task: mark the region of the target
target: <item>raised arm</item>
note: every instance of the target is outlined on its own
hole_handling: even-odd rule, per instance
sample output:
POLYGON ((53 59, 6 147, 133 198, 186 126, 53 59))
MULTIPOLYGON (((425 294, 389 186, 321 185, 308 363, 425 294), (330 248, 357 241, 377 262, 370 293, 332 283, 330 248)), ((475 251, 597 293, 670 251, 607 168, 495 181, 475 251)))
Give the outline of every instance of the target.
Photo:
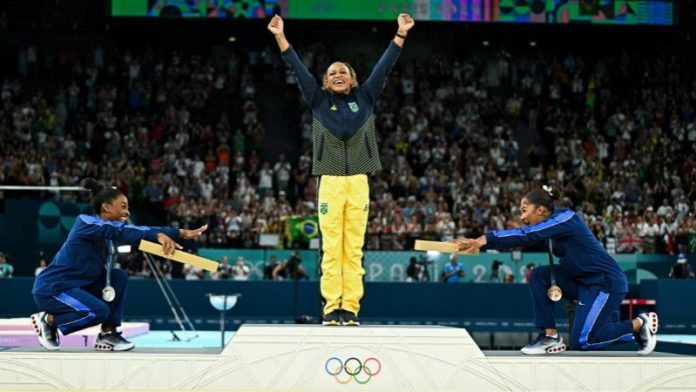
POLYGON ((284 52, 289 49, 290 45, 289 43, 284 35, 284 21, 279 15, 275 15, 268 24, 267 28, 274 36, 281 52, 284 52))
POLYGON ((408 31, 413 27, 415 23, 413 19, 409 15, 405 13, 401 13, 397 18, 398 25, 398 29, 393 41, 397 46, 402 47, 408 34, 408 31))
POLYGON ((402 13, 397 17, 398 27, 396 35, 380 59, 375 66, 371 74, 364 83, 366 90, 372 101, 374 103, 386 84, 387 78, 400 53, 400 49, 403 45, 410 29, 414 26, 415 22, 408 14, 402 13))
POLYGON ((284 20, 276 14, 271 20, 267 27, 269 31, 273 34, 279 47, 282 57, 292 70, 296 78, 301 92, 306 101, 311 103, 318 89, 318 84, 315 78, 308 70, 295 51, 290 45, 284 34, 284 20))

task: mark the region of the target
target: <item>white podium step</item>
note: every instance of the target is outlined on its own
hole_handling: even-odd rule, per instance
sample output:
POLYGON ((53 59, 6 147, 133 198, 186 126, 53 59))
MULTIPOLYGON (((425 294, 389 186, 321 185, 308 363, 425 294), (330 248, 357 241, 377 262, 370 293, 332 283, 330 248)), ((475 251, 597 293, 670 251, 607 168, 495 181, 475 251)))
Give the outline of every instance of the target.
POLYGON ((199 350, 183 350, 155 352, 151 349, 137 349, 124 353, 102 353, 78 350, 51 352, 16 349, 0 351, 0 390, 155 390, 266 391, 270 390, 303 391, 514 391, 558 390, 625 391, 659 389, 688 389, 696 387, 696 358, 656 353, 647 357, 639 357, 633 353, 565 353, 554 356, 523 356, 516 352, 491 352, 483 355, 465 329, 416 326, 337 327, 272 325, 243 325, 221 353, 203 353, 199 350))

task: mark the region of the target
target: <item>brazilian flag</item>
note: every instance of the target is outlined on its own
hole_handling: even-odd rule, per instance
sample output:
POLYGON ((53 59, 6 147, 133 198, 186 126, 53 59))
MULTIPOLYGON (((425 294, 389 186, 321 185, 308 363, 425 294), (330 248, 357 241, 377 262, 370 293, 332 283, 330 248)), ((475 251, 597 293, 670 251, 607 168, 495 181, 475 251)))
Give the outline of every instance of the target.
POLYGON ((313 216, 295 217, 286 219, 285 232, 286 230, 286 237, 290 243, 296 243, 309 244, 310 239, 318 237, 319 233, 318 216, 314 214, 313 216))

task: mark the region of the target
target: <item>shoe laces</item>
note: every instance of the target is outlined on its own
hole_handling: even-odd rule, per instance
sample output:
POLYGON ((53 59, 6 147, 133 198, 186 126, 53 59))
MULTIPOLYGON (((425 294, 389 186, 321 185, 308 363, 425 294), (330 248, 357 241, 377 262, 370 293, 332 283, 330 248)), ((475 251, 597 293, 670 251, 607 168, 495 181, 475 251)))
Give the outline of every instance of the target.
POLYGON ((545 332, 542 332, 537 335, 537 337, 531 342, 533 343, 537 343, 549 338, 554 339, 546 334, 545 332))
POLYGON ((59 338, 57 325, 52 325, 48 322, 46 313, 45 312, 41 318, 41 320, 48 328, 48 333, 51 335, 48 338, 56 340, 60 339, 59 338))
POLYGON ((127 342, 127 340, 120 335, 122 335, 122 331, 118 331, 114 330, 113 331, 106 333, 102 333, 102 337, 107 338, 105 337, 110 337, 119 341, 120 342, 127 342))

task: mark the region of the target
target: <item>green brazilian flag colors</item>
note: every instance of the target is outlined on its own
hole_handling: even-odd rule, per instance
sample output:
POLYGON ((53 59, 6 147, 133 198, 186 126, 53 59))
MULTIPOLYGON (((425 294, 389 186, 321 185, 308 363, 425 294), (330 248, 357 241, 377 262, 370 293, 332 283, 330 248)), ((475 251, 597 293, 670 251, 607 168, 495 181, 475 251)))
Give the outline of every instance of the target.
POLYGON ((311 216, 297 217, 288 218, 286 221, 286 233, 287 237, 291 243, 297 242, 307 244, 309 243, 310 239, 318 237, 319 233, 318 217, 315 215, 311 216))

